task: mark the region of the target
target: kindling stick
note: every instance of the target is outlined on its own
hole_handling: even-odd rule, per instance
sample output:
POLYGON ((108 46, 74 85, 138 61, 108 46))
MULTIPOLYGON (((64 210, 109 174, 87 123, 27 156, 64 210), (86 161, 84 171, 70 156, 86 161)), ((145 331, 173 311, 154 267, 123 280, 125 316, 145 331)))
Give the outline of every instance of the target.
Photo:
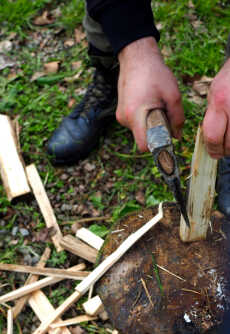
POLYGON ((135 232, 130 235, 119 247, 91 272, 88 277, 81 282, 76 288, 76 291, 65 300, 52 314, 48 315, 46 320, 42 322, 40 326, 35 330, 33 334, 42 334, 46 333, 50 325, 60 316, 74 303, 83 295, 87 292, 91 285, 93 284, 103 276, 105 272, 109 270, 131 247, 133 245, 147 232, 163 218, 163 214, 162 203, 159 203, 159 210, 157 215, 135 232))

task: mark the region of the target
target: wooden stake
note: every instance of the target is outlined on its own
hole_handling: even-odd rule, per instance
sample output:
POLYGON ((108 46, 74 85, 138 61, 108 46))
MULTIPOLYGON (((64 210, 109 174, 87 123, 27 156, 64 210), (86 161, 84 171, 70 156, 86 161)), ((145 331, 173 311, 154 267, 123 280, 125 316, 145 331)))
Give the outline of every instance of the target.
MULTIPOLYGON (((13 312, 13 317, 16 318, 17 316, 21 311, 28 300, 29 297, 27 296, 23 296, 25 297, 20 298, 15 305, 12 310, 13 312)), ((41 268, 45 267, 46 263, 49 258, 50 254, 51 251, 49 247, 46 247, 46 248, 40 259, 40 260, 37 265, 38 269, 39 267, 41 268)), ((30 275, 26 281, 25 284, 25 286, 32 283, 37 281, 39 276, 35 275, 30 275)))
POLYGON ((65 269, 47 268, 38 268, 31 266, 18 265, 12 264, 8 264, 0 263, 0 270, 1 270, 25 273, 32 273, 32 274, 48 276, 57 277, 64 279, 67 278, 77 280, 81 280, 88 276, 90 272, 82 271, 70 271, 65 269))
POLYGON ((66 250, 88 261, 95 264, 97 256, 98 252, 93 248, 81 241, 77 238, 72 236, 73 235, 67 235, 60 239, 60 245, 66 250))
POLYGON ((96 316, 100 313, 104 311, 104 307, 102 302, 99 296, 98 295, 92 298, 87 301, 82 305, 86 313, 87 314, 91 316, 96 316))
POLYGON ((26 176, 20 155, 17 149, 17 141, 13 126, 11 121, 9 117, 5 115, 0 115, 0 168, 1 176, 4 186, 8 200, 11 201, 12 199, 30 192, 30 188, 28 184, 26 176))
POLYGON ((92 232, 90 230, 83 227, 78 230, 77 229, 76 237, 83 241, 92 247, 99 251, 102 246, 104 242, 104 240, 92 232))
POLYGON ((35 197, 37 201, 45 221, 48 228, 52 227, 55 231, 55 235, 51 237, 54 244, 58 252, 64 249, 60 246, 60 239, 62 236, 62 234, 58 224, 52 208, 44 187, 42 181, 34 164, 32 164, 28 166, 27 165, 26 170, 27 176, 35 197))
MULTIPOLYGON (((50 277, 46 277, 46 278, 36 281, 8 293, 0 297, 0 303, 5 303, 16 299, 25 296, 29 297, 28 295, 35 291, 59 282, 65 279, 65 278, 50 277)), ((70 271, 75 271, 84 270, 85 268, 85 264, 81 264, 77 265, 67 270, 70 271)), ((14 316, 15 318, 18 314, 19 310, 19 306, 16 304, 13 310, 14 310, 14 316)))
POLYGON ((91 320, 96 320, 97 318, 95 315, 94 317, 87 315, 81 315, 70 319, 64 320, 66 321, 57 322, 53 324, 51 324, 50 328, 58 328, 58 327, 74 325, 78 324, 82 322, 93 321, 91 320))
POLYGON ((191 226, 190 230, 185 223, 183 217, 181 217, 180 234, 182 241, 187 242, 205 239, 206 237, 211 215, 211 211, 215 194, 215 185, 217 170, 217 160, 212 159, 208 154, 205 147, 202 130, 199 126, 196 140, 195 149, 194 151, 191 170, 192 174, 190 181, 190 185, 187 208, 188 215, 191 226))
POLYGON ((13 334, 13 313, 11 307, 9 310, 8 308, 7 315, 7 334, 13 334))
POLYGON ((111 268, 130 248, 134 244, 149 230, 160 221, 163 217, 162 202, 159 206, 159 210, 158 214, 134 233, 133 233, 110 255, 91 272, 88 277, 81 282, 76 288, 76 291, 65 300, 53 313, 48 315, 46 320, 38 327, 33 334, 42 334, 46 333, 50 325, 54 321, 60 316, 83 295, 87 292, 91 285, 101 278, 105 272, 111 268))

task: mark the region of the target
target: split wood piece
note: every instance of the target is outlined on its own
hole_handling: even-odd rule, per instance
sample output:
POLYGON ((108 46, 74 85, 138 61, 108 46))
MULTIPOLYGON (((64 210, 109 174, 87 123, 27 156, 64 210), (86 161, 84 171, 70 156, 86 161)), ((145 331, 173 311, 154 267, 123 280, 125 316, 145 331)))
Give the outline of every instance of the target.
POLYGON ((92 247, 99 251, 102 246, 104 242, 105 241, 94 233, 90 231, 90 230, 83 227, 79 229, 78 228, 76 235, 76 237, 90 245, 92 247))
POLYGON ((29 273, 46 276, 58 277, 64 279, 68 278, 71 279, 78 280, 82 280, 89 275, 89 272, 85 271, 70 271, 65 269, 47 268, 38 268, 31 266, 18 265, 12 264, 8 264, 0 263, 0 270, 10 271, 14 272, 29 273))
POLYGON ((13 313, 11 307, 9 310, 8 308, 7 315, 7 334, 13 334, 13 313))
POLYGON ((82 315, 80 316, 79 316, 69 319, 66 320, 61 322, 57 322, 50 325, 51 328, 58 328, 58 327, 74 325, 78 324, 82 322, 92 321, 97 319, 97 317, 96 316, 82 315))
MULTIPOLYGON (((29 304, 30 306, 41 322, 46 320, 48 314, 53 313, 55 310, 51 303, 49 301, 45 294, 41 291, 35 291, 29 299, 29 304)), ((48 333, 51 334, 71 334, 69 330, 65 327, 62 328, 61 329, 59 325, 57 328, 49 328, 48 333)), ((61 318, 60 318, 56 320, 59 322, 63 322, 61 318)))
MULTIPOLYGON (((12 310, 13 312, 13 317, 16 318, 23 308, 24 306, 27 302, 29 297, 28 296, 24 296, 18 300, 12 310)), ((37 264, 38 269, 39 268, 41 268, 45 267, 46 263, 50 256, 51 251, 49 247, 46 247, 46 248, 39 261, 37 264)), ((24 287, 27 285, 37 281, 39 277, 40 276, 34 275, 30 275, 27 279, 25 283, 24 287)))
POLYGON ((199 126, 196 139, 195 148, 192 160, 191 175, 188 200, 187 209, 189 219, 191 226, 190 230, 186 225, 182 216, 181 215, 180 230, 180 236, 183 242, 187 242, 206 239, 207 232, 210 221, 211 214, 215 193, 215 186, 217 170, 217 160, 212 159, 208 154, 205 147, 203 136, 202 128, 199 126))
POLYGON ((95 264, 97 256, 98 252, 93 248, 89 246, 77 238, 71 235, 66 235, 60 239, 60 245, 66 250, 88 261, 95 264))
POLYGON ((41 179, 35 165, 33 164, 27 166, 26 169, 28 180, 30 184, 43 216, 46 224, 48 228, 52 227, 53 228, 55 233, 51 238, 58 252, 63 250, 63 249, 60 245, 60 239, 62 236, 62 234, 58 224, 53 210, 50 203, 49 199, 47 195, 41 179))
POLYGON ((76 291, 65 300, 53 313, 48 315, 46 320, 35 330, 33 334, 42 334, 46 333, 50 325, 70 307, 78 300, 87 292, 91 285, 95 283, 120 259, 143 235, 155 225, 163 218, 163 214, 162 203, 160 203, 159 208, 158 214, 134 233, 133 233, 109 256, 90 273, 88 277, 81 282, 76 288, 76 291))
POLYGON ((98 295, 94 297, 85 302, 82 306, 86 313, 87 314, 91 316, 96 316, 104 311, 104 307, 100 297, 98 295))
POLYGON ((17 149, 17 141, 13 126, 11 121, 9 117, 5 115, 0 115, 0 167, 1 177, 3 182, 7 197, 9 201, 19 196, 27 194, 30 192, 30 188, 28 184, 26 176, 22 162, 22 158, 21 158, 17 149))
MULTIPOLYGON (((43 288, 57 283, 65 279, 64 278, 48 277, 47 277, 46 278, 38 280, 37 282, 34 282, 17 289, 4 295, 0 297, 0 303, 5 303, 22 297, 30 294, 35 291, 43 288)), ((84 270, 85 268, 85 264, 80 264, 68 269, 68 271, 75 270, 84 270)), ((15 308, 14 314, 16 313, 16 315, 19 314, 15 312, 19 309, 15 308)))

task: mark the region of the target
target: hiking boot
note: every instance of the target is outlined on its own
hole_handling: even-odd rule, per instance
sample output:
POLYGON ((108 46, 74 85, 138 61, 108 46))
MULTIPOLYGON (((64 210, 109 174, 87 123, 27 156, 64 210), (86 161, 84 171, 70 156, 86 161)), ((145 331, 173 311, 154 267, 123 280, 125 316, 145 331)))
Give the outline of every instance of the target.
POLYGON ((79 160, 88 156, 91 151, 97 146, 100 136, 111 118, 111 116, 115 116, 115 112, 117 103, 117 91, 118 73, 119 71, 117 61, 115 65, 114 58, 108 57, 98 57, 91 57, 95 70, 92 82, 88 87, 86 92, 82 100, 67 117, 63 119, 60 125, 54 132, 47 145, 47 151, 51 158, 52 163, 57 164, 70 164, 75 163, 79 160))
POLYGON ((218 170, 217 189, 216 188, 218 195, 218 206, 220 211, 229 219, 230 219, 230 157, 226 157, 219 160, 218 170))

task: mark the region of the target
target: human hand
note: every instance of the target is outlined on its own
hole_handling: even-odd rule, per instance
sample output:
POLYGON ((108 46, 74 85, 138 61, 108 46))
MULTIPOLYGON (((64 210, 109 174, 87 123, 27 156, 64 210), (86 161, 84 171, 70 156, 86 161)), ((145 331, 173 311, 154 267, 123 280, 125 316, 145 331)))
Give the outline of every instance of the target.
POLYGON ((208 105, 206 113, 204 118, 203 125, 204 140, 206 144, 208 152, 212 158, 218 159, 224 156, 230 156, 230 58, 224 65, 214 79, 211 85, 208 96, 208 105))
POLYGON ((164 63, 156 42, 153 37, 147 37, 138 40, 130 44, 120 51, 118 56, 120 64, 120 72, 118 84, 118 104, 116 112, 116 117, 119 123, 131 129, 135 138, 138 147, 142 152, 147 151, 146 132, 146 117, 149 110, 156 108, 164 108, 167 112, 167 117, 171 127, 172 133, 175 138, 180 138, 184 121, 184 115, 181 102, 181 98, 176 79, 170 70, 164 63))

